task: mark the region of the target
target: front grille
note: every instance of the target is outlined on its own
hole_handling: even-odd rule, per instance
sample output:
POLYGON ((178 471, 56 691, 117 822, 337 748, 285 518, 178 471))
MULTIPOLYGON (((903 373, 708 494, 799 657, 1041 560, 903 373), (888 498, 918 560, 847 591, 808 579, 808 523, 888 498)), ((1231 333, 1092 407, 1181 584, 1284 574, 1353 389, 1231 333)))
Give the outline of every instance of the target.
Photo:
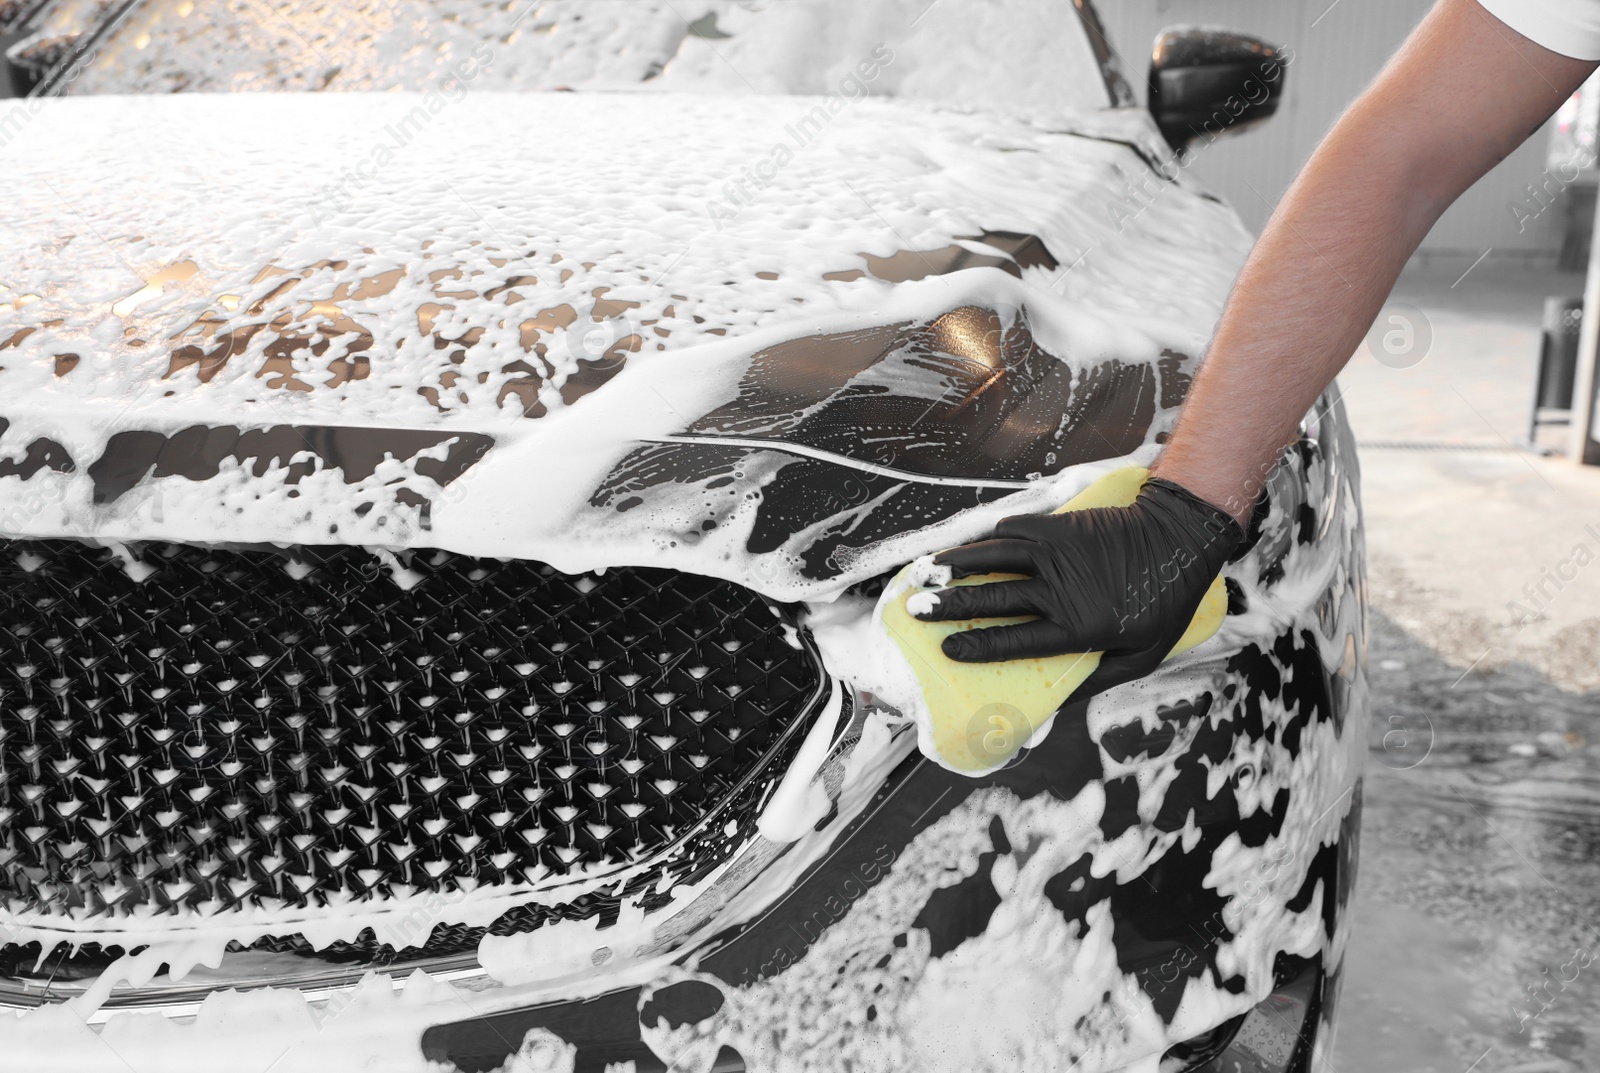
MULTIPOLYGON (((0 908, 12 914, 212 914, 244 906, 307 906, 508 884, 545 883, 576 872, 637 862, 664 849, 719 859, 761 799, 755 774, 781 763, 801 737, 795 727, 818 688, 820 669, 773 606, 735 584, 662 570, 615 569, 598 576, 568 576, 536 563, 487 560, 429 551, 386 564, 359 548, 231 552, 162 543, 116 554, 69 541, 10 541, 0 551, 0 908), (715 830, 683 838, 714 813, 715 830)), ((673 873, 701 870, 679 858, 673 873)))

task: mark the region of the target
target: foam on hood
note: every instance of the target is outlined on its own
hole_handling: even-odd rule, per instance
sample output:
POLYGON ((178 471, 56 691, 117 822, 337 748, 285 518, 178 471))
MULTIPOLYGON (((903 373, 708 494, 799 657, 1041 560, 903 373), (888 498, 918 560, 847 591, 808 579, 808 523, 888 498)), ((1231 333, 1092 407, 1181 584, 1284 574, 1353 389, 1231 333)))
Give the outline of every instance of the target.
MULTIPOLYGON (((1183 183, 1162 180, 1124 143, 896 102, 858 101, 831 115, 815 97, 732 101, 644 94, 501 96, 479 93, 430 117, 427 99, 403 94, 67 100, 14 140, 9 225, 0 235, 0 418, 0 521, 13 533, 96 538, 439 546, 478 554, 535 557, 573 571, 644 560, 750 581, 739 523, 698 544, 641 539, 637 525, 607 538, 572 522, 606 474, 640 440, 679 434, 702 414, 735 398, 752 353, 798 337, 915 321, 966 305, 1025 315, 1040 346, 1080 374, 1108 360, 1150 364, 1199 352, 1247 239, 1231 213, 1183 183), (400 451, 355 479, 328 463, 287 481, 294 457, 218 458, 214 476, 144 475, 135 493, 97 504, 91 472, 117 433, 219 428, 434 430, 457 439, 400 451), (418 476, 417 458, 439 460, 477 435, 494 443, 448 490, 418 476), (430 530, 413 504, 379 492, 395 484, 432 493, 430 530), (995 245, 996 236, 1033 236, 1047 253, 1033 259, 995 245), (358 175, 342 200, 325 195, 328 176, 358 175), (1137 180, 1158 190, 1131 212, 1126 187, 1137 180), (966 270, 951 249, 993 266, 966 270)), ((1030 507, 1025 493, 962 512, 949 540, 977 534, 998 515, 1030 507)), ((757 587, 791 597, 807 590, 788 570, 766 570, 757 587)), ((926 541, 853 566, 856 575, 940 546, 926 541)), ((1040 507, 1088 482, 1070 471, 1036 494, 1040 507)), ((1147 119, 1103 112, 1093 124, 1123 123, 1135 142, 1147 119)))

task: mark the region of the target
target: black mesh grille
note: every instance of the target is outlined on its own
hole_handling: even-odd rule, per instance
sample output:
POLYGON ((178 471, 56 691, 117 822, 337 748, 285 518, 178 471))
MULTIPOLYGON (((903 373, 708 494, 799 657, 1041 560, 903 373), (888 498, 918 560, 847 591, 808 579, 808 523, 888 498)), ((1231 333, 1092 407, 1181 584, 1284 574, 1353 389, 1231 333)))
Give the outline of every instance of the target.
POLYGON ((587 866, 634 862, 673 842, 720 804, 717 829, 676 848, 673 872, 697 872, 695 857, 718 858, 758 800, 760 784, 743 781, 799 742, 793 726, 819 683, 814 659, 785 640, 785 623, 758 596, 730 583, 666 571, 619 568, 596 578, 563 575, 545 566, 422 552, 401 564, 409 589, 367 551, 341 548, 283 553, 146 545, 130 567, 108 552, 63 540, 0 544, 0 907, 12 912, 217 912, 243 905, 298 905, 547 880, 587 866))

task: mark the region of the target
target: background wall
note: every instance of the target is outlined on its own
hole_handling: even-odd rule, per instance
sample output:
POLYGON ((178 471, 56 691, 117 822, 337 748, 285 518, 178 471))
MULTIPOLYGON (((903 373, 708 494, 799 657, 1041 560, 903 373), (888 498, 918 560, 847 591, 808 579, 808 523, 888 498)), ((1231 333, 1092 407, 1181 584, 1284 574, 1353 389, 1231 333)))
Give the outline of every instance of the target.
MULTIPOLYGON (((1250 132, 1220 140, 1200 151, 1191 170, 1229 200, 1252 228, 1258 230, 1292 177, 1343 108, 1370 80, 1432 4, 1429 0, 1100 0, 1096 4, 1107 32, 1142 96, 1152 40, 1161 28, 1177 24, 1214 25, 1255 35, 1294 50, 1285 98, 1276 117, 1250 132)), ((1464 258, 1464 267, 1489 249, 1489 258, 1552 263, 1561 244, 1566 205, 1559 202, 1520 231, 1509 205, 1527 201, 1526 184, 1542 181, 1549 134, 1540 131, 1462 197, 1440 220, 1419 249, 1420 259, 1464 258)))

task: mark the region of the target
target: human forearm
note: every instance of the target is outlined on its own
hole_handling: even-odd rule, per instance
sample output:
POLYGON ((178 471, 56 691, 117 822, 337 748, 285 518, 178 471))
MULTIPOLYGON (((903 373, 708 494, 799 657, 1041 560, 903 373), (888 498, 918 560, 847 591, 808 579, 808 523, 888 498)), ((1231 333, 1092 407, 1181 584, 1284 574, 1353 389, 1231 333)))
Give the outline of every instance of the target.
POLYGON ((1272 463, 1318 395, 1348 359, 1376 315, 1402 267, 1445 207, 1541 124, 1595 66, 1544 50, 1499 24, 1472 0, 1443 0, 1369 88, 1334 126, 1275 211, 1235 285, 1173 436, 1155 470, 1244 520, 1272 463))
POLYGON ((1012 619, 945 639, 944 650, 953 659, 986 662, 1078 652, 1103 652, 1093 676, 1078 690, 1081 697, 1150 673, 1168 653, 1245 535, 1244 523, 1274 459, 1316 397, 1349 356, 1380 307, 1403 264, 1441 212, 1466 188, 1535 130, 1596 65, 1553 53, 1516 34, 1472 0, 1441 0, 1371 87, 1336 124, 1274 214, 1234 287, 1165 454, 1130 506, 1083 509, 1045 517, 1005 519, 992 539, 943 553, 936 559, 960 575, 1001 572, 1019 579, 941 591, 924 617, 1012 619))
POLYGON ((1155 472, 1186 487, 1243 520, 1282 446, 1294 435, 1300 419, 1348 359, 1385 300, 1402 267, 1441 211, 1407 188, 1402 170, 1381 157, 1381 139, 1373 138, 1368 117, 1348 114, 1294 183, 1274 213, 1235 284, 1177 428, 1155 472))

